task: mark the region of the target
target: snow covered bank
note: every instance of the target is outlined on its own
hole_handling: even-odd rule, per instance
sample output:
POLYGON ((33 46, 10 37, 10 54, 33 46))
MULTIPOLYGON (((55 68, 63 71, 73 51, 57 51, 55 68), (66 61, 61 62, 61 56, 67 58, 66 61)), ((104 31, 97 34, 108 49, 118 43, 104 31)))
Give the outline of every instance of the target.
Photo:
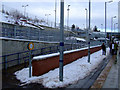
MULTIPOLYGON (((64 87, 70 84, 72 84, 76 83, 79 79, 83 79, 84 78, 88 75, 89 75, 91 71, 97 67, 103 59, 103 58, 107 57, 104 55, 102 55, 102 50, 99 51, 95 53, 91 54, 91 63, 89 63, 87 62, 88 58, 89 57, 84 57, 79 59, 75 61, 70 64, 64 66, 64 75, 63 80, 65 81, 61 82, 59 80, 59 68, 52 70, 45 74, 38 77, 33 77, 29 78, 29 68, 25 68, 19 71, 15 72, 16 78, 20 80, 23 84, 24 82, 23 86, 24 84, 35 83, 39 83, 43 85, 44 87, 51 88, 64 87)), ((109 50, 109 49, 107 49, 107 54, 108 56, 109 50)))

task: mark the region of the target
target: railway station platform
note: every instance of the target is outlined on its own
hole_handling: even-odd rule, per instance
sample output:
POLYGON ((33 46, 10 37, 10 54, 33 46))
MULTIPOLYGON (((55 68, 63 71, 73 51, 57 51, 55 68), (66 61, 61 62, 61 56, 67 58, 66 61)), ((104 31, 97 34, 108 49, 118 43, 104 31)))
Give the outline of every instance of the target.
MULTIPOLYGON (((94 88, 98 88, 102 89, 107 88, 114 90, 115 88, 115 90, 119 90, 120 88, 120 77, 119 79, 120 75, 120 55, 119 52, 117 56, 116 55, 110 55, 103 60, 103 63, 106 65, 101 64, 99 68, 88 76, 82 80, 80 80, 76 83, 78 84, 71 85, 67 87, 64 87, 64 89, 75 88, 87 88, 92 90, 94 88), (117 63, 115 63, 115 62, 116 56, 117 58, 117 63)), ((7 88, 34 88, 37 90, 39 88, 43 88, 45 87, 39 84, 29 84, 24 86, 20 86, 20 84, 21 84, 19 80, 17 80, 14 74, 14 72, 23 68, 24 67, 24 63, 23 65, 21 65, 9 68, 7 70, 3 70, 2 73, 2 86, 3 90, 7 88)), ((120 46, 119 49, 120 51, 120 46)))
POLYGON ((113 55, 106 67, 104 69, 94 83, 91 87, 92 88, 108 88, 114 90, 115 89, 119 90, 120 88, 120 77, 119 79, 120 75, 120 46, 117 54, 118 55, 113 55), (117 63, 116 61, 117 59, 117 63))

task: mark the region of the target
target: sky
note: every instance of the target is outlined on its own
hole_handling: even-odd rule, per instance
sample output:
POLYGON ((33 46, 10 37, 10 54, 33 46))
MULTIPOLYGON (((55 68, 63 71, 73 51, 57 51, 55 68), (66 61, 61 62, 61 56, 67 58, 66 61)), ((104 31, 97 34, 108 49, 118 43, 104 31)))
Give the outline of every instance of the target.
MULTIPOLYGON (((34 18, 36 16, 38 18, 46 20, 48 19, 49 22, 53 24, 54 24, 55 20, 55 0, 19 0, 2 0, 2 5, 4 5, 4 8, 7 9, 12 10, 16 9, 20 11, 22 13, 24 13, 24 7, 23 9, 22 5, 28 5, 26 4, 30 5, 26 7, 26 13, 28 13, 28 16, 32 16, 34 18), (51 14, 47 16, 44 15, 47 14, 51 14)), ((68 9, 68 5, 70 5, 69 9, 69 25, 71 28, 72 24, 74 24, 80 28, 86 28, 86 12, 85 8, 89 9, 89 5, 88 1, 90 0, 64 0, 64 24, 67 25, 67 19, 68 14, 67 9, 68 9)), ((97 29, 103 29, 100 31, 104 31, 104 22, 105 2, 109 1, 111 0, 91 0, 91 28, 95 28, 93 27, 96 26, 99 28, 97 29), (102 23, 103 25, 101 25, 102 23)), ((111 3, 107 3, 107 31, 111 31, 111 17, 116 16, 117 16, 117 18, 115 18, 113 19, 113 23, 117 23, 118 22, 118 1, 120 0, 113 0, 113 2, 111 3)), ((60 0, 57 0, 57 23, 60 23, 60 0)), ((117 24, 116 25, 116 31, 117 29, 117 24)))

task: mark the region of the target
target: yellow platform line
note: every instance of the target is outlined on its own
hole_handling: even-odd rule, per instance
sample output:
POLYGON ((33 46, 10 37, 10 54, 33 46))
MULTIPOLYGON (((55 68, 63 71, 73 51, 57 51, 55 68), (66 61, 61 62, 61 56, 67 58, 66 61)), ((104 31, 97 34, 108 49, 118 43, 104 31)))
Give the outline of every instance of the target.
POLYGON ((91 87, 92 88, 102 88, 102 86, 103 86, 109 72, 115 59, 115 56, 113 56, 105 68, 101 73, 94 83, 91 87))

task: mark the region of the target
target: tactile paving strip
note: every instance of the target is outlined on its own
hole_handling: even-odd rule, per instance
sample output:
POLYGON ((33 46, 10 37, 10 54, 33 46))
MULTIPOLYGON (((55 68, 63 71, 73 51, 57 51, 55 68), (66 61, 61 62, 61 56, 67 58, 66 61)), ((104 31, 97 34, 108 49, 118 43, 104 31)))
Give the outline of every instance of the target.
POLYGON ((115 56, 113 56, 111 60, 109 62, 105 68, 101 73, 94 83, 91 87, 92 88, 102 88, 103 85, 105 81, 110 70, 115 59, 115 56))

